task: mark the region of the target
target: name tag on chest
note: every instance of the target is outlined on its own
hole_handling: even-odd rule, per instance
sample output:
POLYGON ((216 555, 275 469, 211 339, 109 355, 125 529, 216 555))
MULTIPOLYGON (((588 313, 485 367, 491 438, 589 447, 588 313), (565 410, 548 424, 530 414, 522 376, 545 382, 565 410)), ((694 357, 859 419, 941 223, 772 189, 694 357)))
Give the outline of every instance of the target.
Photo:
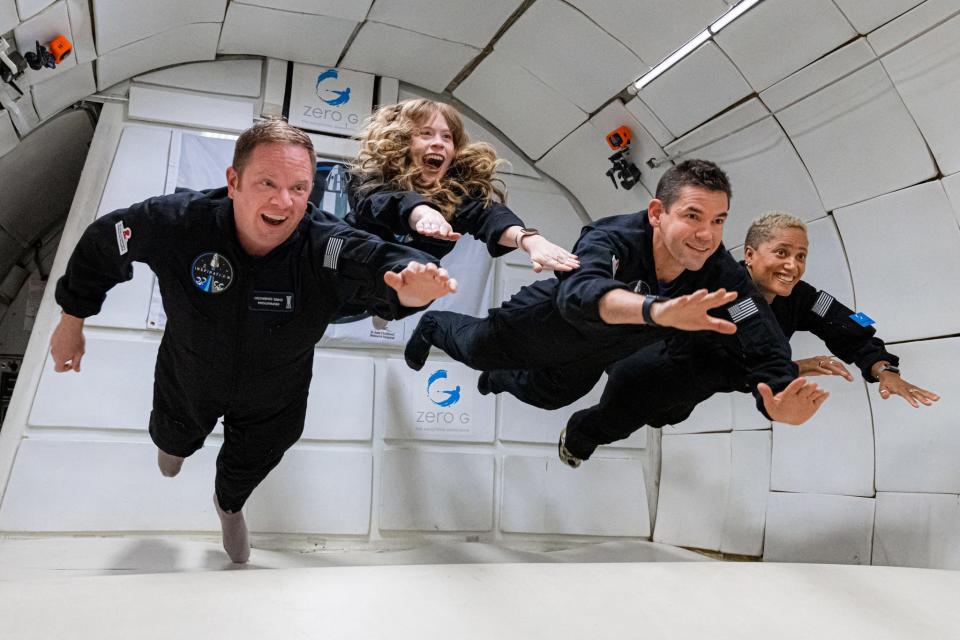
POLYGON ((294 296, 292 292, 283 292, 255 291, 250 295, 248 309, 256 311, 289 312, 293 312, 295 308, 294 303, 294 296))

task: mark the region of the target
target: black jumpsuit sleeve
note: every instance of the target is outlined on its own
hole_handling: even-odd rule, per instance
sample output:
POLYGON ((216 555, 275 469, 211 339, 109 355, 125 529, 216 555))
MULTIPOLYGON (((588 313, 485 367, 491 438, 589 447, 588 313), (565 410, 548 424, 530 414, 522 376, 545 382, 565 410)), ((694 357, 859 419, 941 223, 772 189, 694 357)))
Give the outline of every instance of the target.
POLYGON ((361 195, 356 182, 351 180, 348 189, 348 196, 353 210, 347 220, 351 225, 389 241, 396 236, 403 236, 414 233, 409 224, 409 217, 414 208, 422 204, 431 205, 431 200, 416 192, 395 190, 383 185, 361 195))
POLYGON ((456 232, 469 234, 486 244, 489 254, 493 257, 498 257, 512 251, 514 247, 500 245, 499 240, 505 230, 513 226, 525 227, 522 220, 510 209, 506 205, 493 201, 485 207, 482 200, 470 198, 465 198, 456 211, 455 215, 451 221, 451 225, 456 232))
POLYGON ((864 327, 857 323, 850 317, 854 312, 824 291, 819 291, 805 281, 799 281, 792 296, 797 298, 798 329, 810 331, 819 337, 833 354, 848 364, 854 364, 860 369, 865 380, 876 383, 870 372, 873 365, 879 361, 886 361, 896 366, 900 359, 886 350, 885 343, 875 336, 875 330, 872 326, 864 327))
POLYGON ((762 382, 768 384, 775 394, 781 391, 800 374, 797 365, 793 362, 790 345, 772 310, 757 290, 745 268, 740 265, 721 247, 722 254, 718 257, 723 276, 718 286, 738 293, 738 298, 733 302, 710 313, 715 316, 734 321, 738 330, 732 335, 716 334, 726 350, 739 356, 746 371, 745 381, 755 398, 758 410, 769 419, 756 386, 762 382))
POLYGON ((602 230, 591 229, 582 234, 574 248, 574 253, 580 258, 581 267, 569 272, 560 272, 556 274, 560 282, 556 299, 559 311, 564 320, 575 325, 585 324, 594 326, 604 324, 599 312, 599 301, 606 293, 615 289, 629 290, 628 285, 614 278, 616 260, 629 264, 632 259, 630 249, 626 244, 619 242, 613 235, 602 230))
POLYGON ((424 264, 437 261, 432 255, 405 246, 384 241, 375 236, 334 220, 328 220, 321 224, 322 229, 314 250, 315 269, 321 270, 334 277, 341 303, 364 306, 371 314, 387 319, 399 319, 420 311, 426 307, 406 307, 401 304, 395 291, 384 282, 383 277, 386 271, 400 272, 411 260, 424 264))
POLYGON ((176 208, 168 199, 160 196, 102 216, 87 227, 77 244, 68 262, 65 272, 56 285, 56 300, 67 314, 85 318, 99 313, 108 291, 117 284, 130 280, 133 276, 132 262, 150 263, 151 257, 167 236, 169 223, 176 208), (124 238, 124 228, 128 237, 124 238))

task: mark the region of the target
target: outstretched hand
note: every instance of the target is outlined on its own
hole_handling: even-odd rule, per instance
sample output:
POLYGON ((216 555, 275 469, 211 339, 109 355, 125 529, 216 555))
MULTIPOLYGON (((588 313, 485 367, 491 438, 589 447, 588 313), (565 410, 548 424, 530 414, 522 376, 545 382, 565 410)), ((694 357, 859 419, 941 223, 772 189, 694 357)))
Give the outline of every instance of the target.
POLYGON ((836 360, 831 356, 825 355, 802 359, 796 361, 801 376, 834 375, 840 376, 849 381, 853 381, 853 376, 843 363, 836 360))
POLYGON ((920 388, 904 380, 898 374, 892 373, 881 373, 879 383, 879 391, 881 399, 885 400, 894 395, 902 396, 909 404, 915 408, 919 408, 919 403, 929 406, 940 399, 939 395, 931 391, 920 388))
POLYGON ((654 302, 651 311, 651 317, 657 325, 690 331, 710 330, 724 334, 732 334, 736 332, 736 325, 732 322, 713 317, 707 314, 708 310, 727 304, 737 298, 737 292, 728 292, 722 288, 712 292, 702 289, 690 294, 660 302, 654 302))
POLYGON ((580 262, 578 257, 540 235, 529 235, 522 238, 520 242, 521 248, 529 253, 534 272, 539 273, 545 269, 555 271, 570 271, 580 266, 580 262))
POLYGON ((772 389, 765 383, 758 384, 758 388, 765 410, 772 420, 783 423, 794 425, 800 425, 813 416, 823 403, 830 396, 828 391, 819 389, 816 383, 807 382, 804 377, 795 378, 783 391, 774 395, 772 389))
POLYGON ((421 204, 416 206, 411 213, 409 219, 410 226, 419 234, 423 236, 436 238, 442 240, 455 241, 462 237, 462 234, 455 232, 450 224, 439 211, 425 204, 421 204))
POLYGON ((424 264, 412 261, 400 273, 388 271, 384 273, 384 282, 396 291, 401 305, 408 307, 419 307, 424 306, 432 301, 457 290, 457 283, 455 279, 451 278, 446 270, 432 263, 424 264))

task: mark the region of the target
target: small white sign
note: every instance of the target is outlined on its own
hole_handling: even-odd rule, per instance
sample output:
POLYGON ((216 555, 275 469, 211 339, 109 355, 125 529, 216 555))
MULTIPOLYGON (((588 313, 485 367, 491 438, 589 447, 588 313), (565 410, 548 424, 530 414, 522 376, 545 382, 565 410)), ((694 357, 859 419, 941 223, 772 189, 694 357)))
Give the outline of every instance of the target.
POLYGON ((309 130, 352 135, 359 132, 365 119, 372 113, 375 76, 353 71, 294 63, 290 101, 289 123, 309 130))

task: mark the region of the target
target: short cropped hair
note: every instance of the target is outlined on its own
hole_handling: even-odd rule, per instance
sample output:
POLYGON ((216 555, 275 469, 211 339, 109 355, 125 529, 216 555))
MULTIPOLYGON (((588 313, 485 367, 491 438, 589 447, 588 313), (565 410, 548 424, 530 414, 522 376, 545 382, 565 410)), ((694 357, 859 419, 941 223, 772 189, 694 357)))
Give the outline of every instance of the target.
POLYGON ((799 218, 791 214, 781 211, 772 211, 764 214, 754 220, 748 230, 745 240, 744 245, 757 249, 760 245, 773 239, 776 232, 783 229, 792 228, 800 229, 806 233, 807 229, 806 224, 799 218))
POLYGON ((686 186, 700 187, 710 191, 717 191, 725 193, 729 200, 732 196, 732 192, 729 179, 724 171, 716 164, 708 160, 689 159, 669 168, 662 176, 657 185, 655 197, 663 203, 664 209, 669 209, 679 196, 679 192, 686 186))
POLYGON ((306 133, 280 117, 270 117, 255 124, 241 133, 236 143, 234 153, 232 167, 240 174, 254 149, 259 144, 275 143, 290 144, 300 146, 308 150, 311 166, 316 166, 316 156, 312 141, 306 133))

